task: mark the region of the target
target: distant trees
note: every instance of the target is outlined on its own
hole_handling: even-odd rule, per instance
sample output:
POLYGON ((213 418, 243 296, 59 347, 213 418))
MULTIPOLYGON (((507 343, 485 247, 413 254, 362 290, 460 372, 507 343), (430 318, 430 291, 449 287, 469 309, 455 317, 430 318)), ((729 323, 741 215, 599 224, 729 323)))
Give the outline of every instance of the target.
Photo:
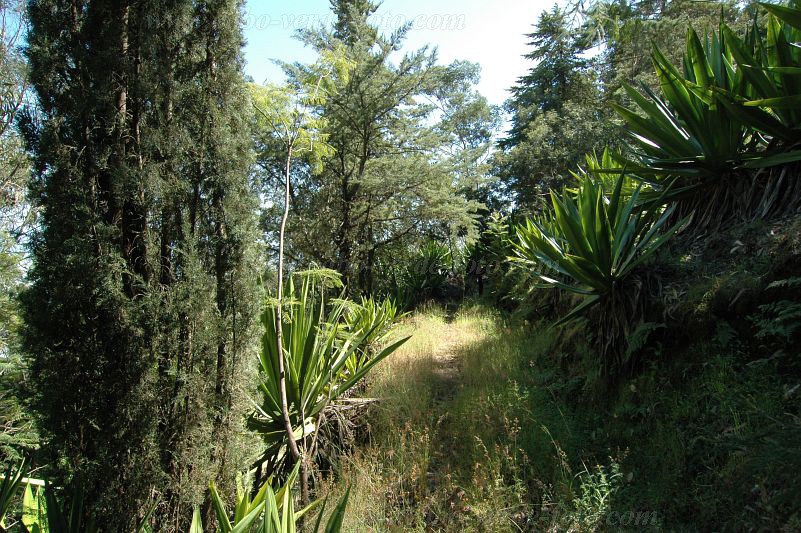
POLYGON ((561 186, 586 153, 605 144, 613 135, 608 120, 609 114, 602 104, 602 93, 591 61, 582 57, 588 47, 571 25, 569 14, 555 6, 552 10, 541 14, 534 31, 528 35, 532 49, 525 57, 536 62, 527 74, 519 78, 506 107, 511 116, 511 126, 507 134, 499 143, 500 152, 496 159, 497 168, 509 196, 519 209, 527 210, 536 207, 549 188, 561 186))
POLYGON ((621 0, 597 0, 587 4, 586 8, 576 10, 578 31, 586 47, 598 47, 594 67, 602 84, 606 98, 625 98, 622 88, 623 83, 634 85, 644 83, 655 89, 659 86, 652 67, 650 55, 654 45, 658 46, 672 63, 681 62, 687 28, 692 27, 700 33, 716 30, 722 21, 742 31, 754 19, 749 7, 749 2, 740 3, 729 0, 709 2, 698 2, 691 0, 647 0, 643 1, 621 0))
MULTIPOLYGON (((393 61, 409 28, 402 28, 389 36, 382 35, 367 19, 377 6, 373 2, 333 1, 332 7, 337 17, 333 29, 303 34, 305 42, 321 53, 340 47, 354 67, 346 78, 334 77, 335 93, 312 111, 325 122, 326 141, 334 151, 325 159, 322 173, 309 172, 310 166, 298 168, 294 218, 288 229, 289 253, 299 264, 313 262, 336 269, 350 290, 372 292, 389 279, 392 265, 407 254, 409 247, 427 235, 472 235, 475 231, 475 215, 481 204, 474 198, 468 199, 464 192, 486 181, 485 155, 489 145, 489 135, 498 116, 472 88, 477 76, 476 66, 464 63, 438 67, 434 53, 426 48, 401 56, 397 65, 393 61), (447 149, 455 142, 469 143, 472 151, 460 151, 456 158, 447 149)), ((307 67, 300 65, 286 65, 291 84, 304 77, 307 67)), ((278 213, 267 213, 267 233, 274 235, 278 213)), ((261 151, 259 161, 270 159, 271 151, 261 151)))
POLYGON ((40 103, 39 115, 27 124, 27 143, 34 156, 36 203, 41 210, 41 223, 34 240, 31 286, 24 298, 26 323, 25 343, 37 392, 34 404, 41 418, 46 448, 55 467, 54 482, 82 484, 91 513, 109 530, 128 531, 150 499, 161 500, 160 523, 165 530, 185 529, 193 506, 201 503, 209 478, 219 477, 224 487, 231 487, 233 432, 240 423, 235 386, 250 343, 255 301, 253 254, 255 197, 247 178, 251 151, 248 135, 249 102, 241 74, 240 2, 233 0, 159 2, 84 0, 65 5, 54 0, 33 0, 30 4, 29 56, 32 82, 40 103))
POLYGON ((536 64, 520 78, 505 106, 512 120, 509 131, 500 141, 495 166, 508 198, 519 211, 539 210, 548 188, 559 188, 571 180, 570 172, 582 164, 586 153, 622 144, 620 121, 607 104, 611 101, 626 101, 623 83, 645 84, 657 89, 658 84, 653 72, 650 54, 654 43, 664 50, 672 61, 680 61, 687 25, 693 26, 702 31, 716 28, 721 21, 743 28, 745 9, 732 2, 693 2, 685 0, 635 2, 626 0, 598 0, 585 5, 580 3, 564 8, 556 7, 540 15, 533 32, 529 34, 531 51, 525 56, 536 64))
POLYGON ((28 111, 28 73, 23 51, 27 26, 27 18, 22 0, 0 0, 0 424, 0 457, 4 460, 16 460, 26 451, 36 448, 38 441, 33 419, 24 407, 19 394, 26 384, 25 366, 21 358, 19 333, 22 323, 17 295, 24 284, 25 247, 35 216, 27 197, 27 189, 30 172, 30 162, 17 126, 21 116, 28 111))

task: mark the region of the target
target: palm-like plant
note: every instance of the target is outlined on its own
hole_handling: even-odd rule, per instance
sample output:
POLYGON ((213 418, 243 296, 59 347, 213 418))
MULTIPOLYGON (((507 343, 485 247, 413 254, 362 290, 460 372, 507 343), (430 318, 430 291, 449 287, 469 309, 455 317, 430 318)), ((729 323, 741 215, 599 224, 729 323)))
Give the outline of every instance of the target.
POLYGON ((410 263, 402 274, 401 282, 408 298, 414 303, 419 303, 426 298, 441 295, 445 288, 449 273, 453 266, 453 257, 448 246, 433 240, 429 240, 420 246, 410 263))
MULTIPOLYGON (((259 533, 288 533, 296 531, 297 524, 305 515, 322 505, 312 532, 316 533, 320 531, 326 501, 317 500, 299 510, 295 511, 292 490, 298 475, 300 465, 298 462, 284 484, 276 490, 272 488, 271 479, 266 482, 252 499, 244 486, 239 486, 237 492, 237 501, 233 516, 230 516, 213 482, 210 483, 210 495, 218 525, 218 530, 222 533, 246 533, 252 531, 255 525, 259 533)), ((349 495, 347 490, 326 523, 325 533, 337 533, 341 528, 349 495)), ((196 510, 192 527, 202 531, 202 521, 198 510, 196 510)))
POLYGON ((11 464, 8 466, 3 477, 2 483, 0 483, 0 530, 5 529, 5 518, 17 493, 22 483, 24 468, 24 461, 18 466, 11 464))
MULTIPOLYGON (((103 525, 96 522, 87 513, 88 508, 82 487, 78 484, 74 485, 71 490, 65 492, 57 493, 54 486, 46 481, 29 479, 24 492, 22 504, 22 523, 30 533, 94 533, 108 530, 103 525)), ((137 533, 149 533, 153 531, 150 525, 151 518, 156 507, 155 501, 139 521, 134 530, 137 533)))
POLYGON ((517 227, 517 240, 514 244, 515 260, 528 266, 540 280, 540 287, 558 288, 583 296, 584 300, 557 323, 562 324, 587 313, 596 306, 601 307, 598 337, 603 357, 602 368, 608 373, 620 367, 623 341, 642 315, 641 281, 634 275, 636 269, 659 249, 686 223, 687 218, 671 227, 666 226, 674 208, 661 209, 655 204, 645 211, 638 209, 640 189, 635 189, 629 197, 622 194, 625 176, 620 175, 611 196, 607 196, 599 180, 585 179, 575 193, 560 195, 551 191, 553 211, 548 225, 532 219, 517 227))
POLYGON ((579 166, 578 171, 571 171, 571 175, 580 183, 588 179, 594 179, 601 182, 605 191, 610 193, 616 188, 619 177, 624 176, 621 192, 625 197, 630 197, 636 189, 640 189, 639 196, 644 203, 648 198, 660 194, 642 180, 634 177, 629 170, 626 158, 618 151, 613 151, 605 147, 599 158, 596 152, 586 154, 584 166, 579 166))
POLYGON ((801 71, 786 32, 774 18, 768 28, 770 46, 762 46, 754 31, 744 41, 722 24, 719 34, 711 34, 702 41, 692 29, 688 30, 687 47, 681 71, 670 63, 657 48, 652 55, 655 70, 660 83, 661 97, 645 87, 642 93, 626 86, 629 96, 639 109, 639 113, 618 105, 616 109, 625 121, 636 146, 635 157, 626 162, 626 168, 660 191, 668 191, 663 199, 678 202, 680 213, 695 213, 695 224, 703 227, 719 223, 731 216, 763 215, 771 211, 788 191, 753 170, 772 167, 801 159, 801 151, 789 150, 787 145, 772 142, 773 138, 787 139, 794 135, 790 126, 797 111, 775 112, 799 100, 791 97, 776 97, 783 91, 796 92, 796 84, 789 82, 801 71), (783 80, 781 85, 770 82, 770 78, 783 80))
MULTIPOLYGON (((351 372, 345 369, 349 359, 364 346, 375 330, 348 332, 343 323, 346 306, 341 299, 326 300, 326 292, 333 285, 341 287, 338 277, 332 271, 317 271, 297 274, 302 280, 299 288, 291 277, 287 294, 289 298, 283 314, 282 332, 284 353, 286 388, 290 419, 297 439, 302 441, 316 431, 318 417, 324 408, 341 397, 366 375, 373 367, 403 344, 407 339, 401 339, 384 348, 351 372)), ((276 337, 276 306, 270 303, 261 316, 264 331, 260 357, 262 401, 249 420, 249 426, 261 433, 267 446, 262 458, 271 472, 280 469, 284 459, 287 437, 282 416, 279 385, 280 377, 276 337)))
MULTIPOLYGON (((729 91, 717 91, 716 95, 719 101, 733 113, 766 136, 765 143, 774 147, 779 144, 785 144, 791 148, 801 140, 801 51, 796 44, 801 41, 801 9, 796 8, 796 2, 791 2, 790 7, 760 3, 769 13, 767 18, 764 37, 755 23, 744 39, 739 38, 729 27, 722 26, 721 32, 727 42, 730 53, 749 88, 743 95, 729 91)), ((789 154, 775 157, 780 162, 784 159, 798 160, 797 153, 791 150, 789 154)))
POLYGON ((639 109, 638 113, 616 104, 612 104, 628 125, 628 130, 638 150, 638 159, 629 166, 631 171, 643 177, 684 176, 688 184, 702 185, 705 180, 717 179, 739 166, 744 158, 755 156, 755 140, 750 134, 750 128, 724 106, 717 105, 714 99, 689 89, 688 84, 702 88, 718 87, 734 94, 743 94, 746 86, 741 72, 730 69, 731 55, 725 42, 713 33, 702 43, 695 31, 690 28, 687 38, 687 47, 681 72, 655 47, 651 58, 660 84, 661 97, 645 86, 642 93, 629 86, 625 87, 627 94, 639 109))
POLYGON ((362 338, 362 343, 346 362, 345 371, 351 375, 356 374, 360 369, 392 335, 394 324, 404 315, 400 313, 395 301, 389 298, 379 301, 371 297, 361 299, 360 303, 352 302, 345 302, 346 305, 343 320, 345 326, 341 329, 345 343, 350 338, 362 338))

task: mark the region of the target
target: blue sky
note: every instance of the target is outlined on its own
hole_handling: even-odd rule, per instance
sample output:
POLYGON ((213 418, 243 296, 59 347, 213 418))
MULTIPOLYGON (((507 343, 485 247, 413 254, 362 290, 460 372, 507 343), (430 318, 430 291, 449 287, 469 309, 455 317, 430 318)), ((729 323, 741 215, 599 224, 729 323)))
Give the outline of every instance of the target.
MULTIPOLYGON (((405 19, 414 25, 406 41, 406 49, 413 50, 428 44, 437 46, 440 63, 448 63, 458 59, 476 62, 482 66, 482 79, 478 89, 493 104, 501 104, 508 96, 507 89, 532 65, 521 56, 528 51, 524 34, 529 33, 541 12, 552 7, 554 0, 385 0, 373 18, 384 33, 389 33, 405 19)), ((258 82, 280 82, 282 78, 281 70, 272 63, 273 59, 288 61, 314 61, 314 54, 291 37, 295 29, 331 21, 328 0, 248 0, 246 5, 245 36, 248 42, 245 51, 247 64, 246 72, 258 82)))

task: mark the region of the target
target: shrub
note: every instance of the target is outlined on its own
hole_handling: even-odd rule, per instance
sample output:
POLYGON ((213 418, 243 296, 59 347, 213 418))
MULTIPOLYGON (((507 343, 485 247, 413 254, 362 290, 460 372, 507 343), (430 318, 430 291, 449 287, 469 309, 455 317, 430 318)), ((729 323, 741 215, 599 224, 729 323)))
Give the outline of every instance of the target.
MULTIPOLYGON (((337 274, 327 270, 301 272, 290 278, 287 294, 288 303, 283 315, 283 340, 286 374, 286 386, 290 419, 297 439, 302 440, 314 434, 318 427, 318 418, 326 407, 337 401, 355 385, 377 364, 405 342, 406 338, 394 342, 359 365, 348 367, 349 361, 364 348, 376 330, 377 325, 367 330, 349 330, 343 322, 347 304, 341 299, 326 300, 327 290, 333 287, 342 288, 337 274), (296 276, 303 280, 298 288, 294 282, 296 276)), ((264 329, 260 357, 260 389, 263 400, 249 419, 249 427, 259 432, 264 440, 266 448, 262 458, 271 473, 280 470, 284 462, 288 437, 282 416, 279 385, 280 376, 278 363, 275 302, 269 302, 261 318, 264 329)))
POLYGON ((637 112, 619 105, 614 106, 624 120, 635 145, 633 156, 620 162, 629 170, 664 194, 664 200, 678 202, 678 215, 694 213, 694 225, 701 228, 716 226, 730 217, 745 218, 780 213, 797 205, 801 198, 801 185, 783 175, 787 168, 773 168, 801 159, 801 152, 792 145, 799 139, 797 105, 801 98, 801 54, 794 44, 801 34, 772 15, 768 19, 766 41, 762 40, 755 28, 745 39, 738 38, 731 29, 722 24, 718 34, 712 33, 702 41, 692 29, 688 30, 687 45, 682 70, 671 64, 657 47, 651 55, 661 90, 661 96, 645 87, 642 93, 626 85, 626 92, 637 108, 637 112))
POLYGON ((527 265, 540 279, 539 287, 560 289, 583 296, 584 300, 556 324, 561 324, 588 313, 591 308, 598 307, 596 336, 602 356, 601 366, 604 374, 619 370, 623 365, 622 356, 625 352, 625 339, 643 319, 642 281, 635 273, 636 269, 668 241, 687 219, 671 227, 666 226, 674 208, 663 210, 654 205, 646 211, 638 210, 639 188, 628 198, 621 193, 625 177, 621 175, 611 196, 606 195, 601 184, 593 179, 585 179, 573 196, 568 193, 561 195, 551 192, 553 211, 548 224, 532 219, 518 226, 514 260, 527 265))
POLYGON ((399 288, 402 296, 398 299, 412 306, 431 298, 442 298, 446 292, 446 286, 453 268, 453 257, 448 246, 430 239, 419 248, 408 266, 403 270, 399 282, 399 288))
POLYGON ((357 349, 348 359, 345 366, 345 371, 352 375, 359 371, 378 351, 392 335, 396 321, 404 315, 400 313, 395 301, 389 298, 379 302, 373 298, 362 298, 360 303, 350 302, 345 302, 346 306, 343 318, 344 326, 341 330, 343 335, 343 342, 347 342, 348 338, 362 338, 361 342, 357 349))

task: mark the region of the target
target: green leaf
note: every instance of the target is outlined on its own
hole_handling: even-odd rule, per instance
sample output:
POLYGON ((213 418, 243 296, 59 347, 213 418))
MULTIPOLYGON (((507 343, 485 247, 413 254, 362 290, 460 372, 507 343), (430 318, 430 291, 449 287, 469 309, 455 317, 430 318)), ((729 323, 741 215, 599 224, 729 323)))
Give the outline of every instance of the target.
POLYGON ((189 533, 204 533, 201 515, 199 508, 195 507, 192 520, 190 527, 189 533))
POLYGON ((776 17, 797 29, 801 29, 801 10, 780 5, 761 2, 758 4, 776 17))
POLYGON ((349 486, 345 493, 335 508, 326 525, 325 533, 339 533, 342 527, 345 513, 351 489, 349 486))

